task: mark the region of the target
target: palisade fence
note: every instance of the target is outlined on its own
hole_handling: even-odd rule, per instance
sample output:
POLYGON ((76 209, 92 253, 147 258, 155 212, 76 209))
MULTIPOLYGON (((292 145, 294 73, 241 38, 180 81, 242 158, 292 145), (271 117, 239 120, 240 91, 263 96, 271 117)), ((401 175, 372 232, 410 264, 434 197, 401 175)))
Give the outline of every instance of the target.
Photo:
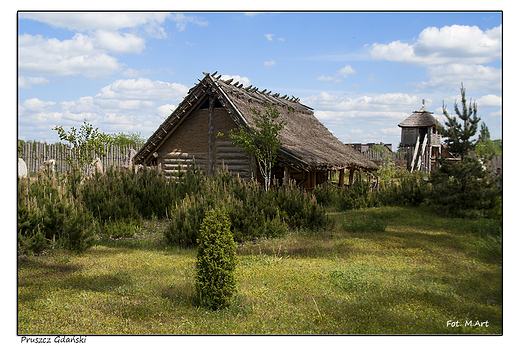
MULTIPOLYGON (((43 163, 51 159, 55 160, 55 171, 61 174, 71 170, 71 166, 67 163, 66 158, 71 151, 70 146, 61 143, 49 144, 37 142, 25 142, 19 145, 18 157, 23 159, 27 166, 27 170, 28 174, 37 173, 43 163)), ((104 147, 105 156, 99 157, 101 161, 104 170, 111 166, 117 167, 121 167, 130 150, 133 149, 138 152, 142 146, 136 145, 126 145, 122 146, 114 145, 104 147)))
POLYGON ((390 161, 402 160, 406 160, 406 153, 404 152, 381 152, 369 150, 367 150, 362 153, 364 157, 368 158, 369 160, 376 161, 385 161, 388 156, 390 156, 390 161))

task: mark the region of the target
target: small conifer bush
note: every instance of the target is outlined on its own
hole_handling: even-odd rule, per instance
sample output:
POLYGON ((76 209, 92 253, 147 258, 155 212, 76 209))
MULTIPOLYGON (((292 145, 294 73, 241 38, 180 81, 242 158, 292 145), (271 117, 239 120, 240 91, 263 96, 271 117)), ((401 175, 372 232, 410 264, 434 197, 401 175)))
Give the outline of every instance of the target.
POLYGON ((196 268, 196 279, 195 283, 197 296, 200 300, 200 304, 214 310, 226 307, 230 305, 231 298, 236 291, 236 280, 234 271, 237 264, 236 245, 230 229, 230 222, 226 213, 220 209, 215 209, 208 212, 202 223, 198 240, 198 248, 196 268))

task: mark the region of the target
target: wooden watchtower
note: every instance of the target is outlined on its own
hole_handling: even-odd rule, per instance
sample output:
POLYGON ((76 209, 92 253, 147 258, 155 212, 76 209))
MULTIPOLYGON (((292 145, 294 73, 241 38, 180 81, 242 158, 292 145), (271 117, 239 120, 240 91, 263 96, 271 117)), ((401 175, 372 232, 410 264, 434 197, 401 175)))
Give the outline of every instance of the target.
POLYGON ((405 120, 398 124, 401 129, 401 142, 400 146, 406 150, 407 155, 407 169, 411 172, 415 169, 429 173, 436 168, 437 159, 441 154, 441 135, 439 132, 440 123, 434 117, 432 112, 426 111, 424 105, 423 99, 423 105, 420 111, 415 111, 405 120))

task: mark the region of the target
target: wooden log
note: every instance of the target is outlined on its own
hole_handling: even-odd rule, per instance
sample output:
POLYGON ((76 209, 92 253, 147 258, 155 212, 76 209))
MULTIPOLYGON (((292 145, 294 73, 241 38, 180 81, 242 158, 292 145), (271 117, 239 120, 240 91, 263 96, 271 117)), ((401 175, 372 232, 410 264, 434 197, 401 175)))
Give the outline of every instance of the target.
POLYGON ((354 174, 355 170, 354 169, 350 169, 349 174, 349 187, 350 185, 351 187, 354 182, 354 174))
POLYGON ((316 186, 317 185, 316 182, 317 173, 316 170, 312 170, 312 180, 311 187, 313 190, 316 186))
POLYGON ((342 169, 339 172, 339 187, 342 188, 344 187, 344 183, 345 171, 346 170, 342 169))
POLYGON ((232 159, 217 159, 217 164, 218 166, 227 165, 241 165, 248 166, 250 163, 249 159, 246 157, 240 158, 242 157, 236 157, 232 159))

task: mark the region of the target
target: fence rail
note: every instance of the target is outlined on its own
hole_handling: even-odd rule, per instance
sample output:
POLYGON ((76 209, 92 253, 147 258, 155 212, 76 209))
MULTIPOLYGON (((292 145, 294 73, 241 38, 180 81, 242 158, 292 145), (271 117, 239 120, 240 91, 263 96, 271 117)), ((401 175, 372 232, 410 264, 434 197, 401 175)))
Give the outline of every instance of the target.
MULTIPOLYGON (((71 168, 65 159, 71 154, 71 148, 67 145, 59 143, 54 144, 50 144, 35 142, 28 142, 20 144, 19 148, 18 157, 23 159, 27 166, 27 174, 36 173, 44 162, 52 159, 55 160, 55 165, 54 169, 61 174, 71 170, 71 168)), ((133 149, 137 152, 143 146, 130 145, 122 146, 112 145, 104 148, 105 156, 100 157, 101 162, 104 169, 111 166, 117 167, 121 167, 130 150, 133 149)))

